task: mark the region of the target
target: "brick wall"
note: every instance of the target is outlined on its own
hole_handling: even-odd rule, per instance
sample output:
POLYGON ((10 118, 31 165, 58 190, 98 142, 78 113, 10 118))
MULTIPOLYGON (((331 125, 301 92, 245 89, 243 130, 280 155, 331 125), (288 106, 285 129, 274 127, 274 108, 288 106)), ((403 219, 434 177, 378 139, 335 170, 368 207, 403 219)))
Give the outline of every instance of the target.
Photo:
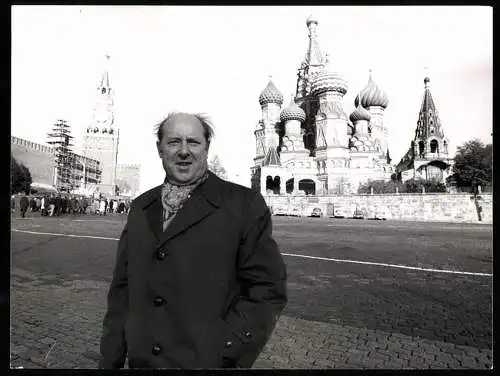
POLYGON ((476 201, 471 194, 461 193, 454 194, 444 193, 426 193, 424 194, 392 194, 321 196, 265 196, 266 201, 273 210, 282 209, 288 211, 292 208, 299 208, 299 212, 303 215, 310 215, 314 207, 320 207, 325 215, 332 215, 334 211, 343 212, 345 217, 352 217, 356 210, 364 212, 366 217, 373 217, 377 213, 383 213, 388 220, 442 221, 453 222, 478 222, 478 208, 480 208, 482 223, 492 223, 492 193, 481 194, 476 201))
POLYGON ((11 148, 12 156, 19 162, 24 164, 30 171, 33 182, 42 183, 52 185, 54 177, 54 155, 52 152, 52 148, 26 140, 15 137, 11 137, 11 148))

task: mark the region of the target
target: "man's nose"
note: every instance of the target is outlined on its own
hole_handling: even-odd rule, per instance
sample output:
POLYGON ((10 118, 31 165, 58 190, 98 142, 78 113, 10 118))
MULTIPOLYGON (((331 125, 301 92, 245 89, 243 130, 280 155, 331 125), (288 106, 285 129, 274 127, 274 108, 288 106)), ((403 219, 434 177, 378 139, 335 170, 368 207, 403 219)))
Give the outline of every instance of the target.
POLYGON ((189 150, 187 142, 181 142, 180 147, 178 153, 180 156, 184 156, 184 157, 189 155, 189 150))

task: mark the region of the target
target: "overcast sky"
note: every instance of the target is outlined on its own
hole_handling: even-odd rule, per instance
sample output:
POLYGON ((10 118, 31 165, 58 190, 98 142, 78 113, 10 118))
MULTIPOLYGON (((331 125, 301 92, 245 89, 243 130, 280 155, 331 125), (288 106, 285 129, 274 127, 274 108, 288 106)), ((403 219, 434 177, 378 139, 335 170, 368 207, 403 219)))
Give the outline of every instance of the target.
POLYGON ((217 129, 210 155, 219 155, 232 180, 248 186, 255 149, 254 128, 261 115, 258 96, 267 84, 269 74, 285 98, 283 106, 288 105, 291 93, 295 92, 297 70, 306 51, 308 32, 305 21, 311 13, 319 20, 318 33, 321 49, 328 53, 334 69, 346 76, 349 87, 344 99, 344 109, 349 115, 354 109, 354 97, 367 84, 369 68, 376 82, 389 96, 390 102, 385 112, 385 119, 389 132, 389 147, 394 164, 400 160, 413 138, 424 89, 423 79, 427 74, 431 79, 431 91, 452 150, 476 136, 486 143, 492 142, 492 37, 493 13, 490 7, 386 7, 298 7, 275 7, 71 6, 12 6, 12 135, 45 144, 47 133, 56 119, 64 118, 71 124, 77 145, 85 128, 89 125, 106 54, 110 54, 110 82, 115 91, 115 125, 120 128, 119 163, 141 164, 141 191, 162 183, 164 175, 154 144, 153 126, 171 110, 205 112, 211 115, 217 129))

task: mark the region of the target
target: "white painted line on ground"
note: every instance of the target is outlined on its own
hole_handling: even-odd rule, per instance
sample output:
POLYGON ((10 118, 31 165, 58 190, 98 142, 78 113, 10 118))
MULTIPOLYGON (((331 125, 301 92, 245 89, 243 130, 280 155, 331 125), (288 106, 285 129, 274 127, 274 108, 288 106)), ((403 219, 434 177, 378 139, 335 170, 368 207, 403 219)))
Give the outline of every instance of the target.
POLYGON ((405 269, 414 270, 443 273, 460 274, 466 275, 485 276, 492 276, 492 274, 486 273, 482 273, 468 272, 448 270, 434 269, 415 267, 402 265, 371 262, 358 261, 352 260, 337 259, 329 258, 296 254, 281 253, 284 255, 293 257, 297 257, 328 261, 338 262, 343 263, 349 263, 388 267, 405 269))
POLYGON ((88 222, 86 221, 93 222, 97 222, 95 221, 104 222, 111 222, 120 223, 116 220, 112 220, 98 219, 75 219, 74 222, 88 222))
POLYGON ((53 233, 40 232, 21 230, 15 229, 11 229, 11 232, 18 232, 31 234, 40 235, 61 236, 65 237, 82 238, 87 238, 105 240, 110 240, 117 241, 120 239, 118 238, 113 238, 96 236, 84 235, 69 234, 53 233))
MULTIPOLYGON (((482 273, 468 272, 449 270, 435 269, 416 267, 402 265, 371 262, 330 258, 297 254, 283 253, 282 251, 282 255, 286 256, 304 258, 327 261, 342 263, 350 263, 395 268, 423 271, 439 273, 459 274, 463 275, 484 276, 492 277, 494 275, 487 273, 482 273)), ((118 241, 119 238, 102 237, 98 236, 82 235, 68 234, 50 233, 11 229, 11 231, 31 234, 42 235, 61 236, 77 238, 89 238, 94 239, 118 241)))

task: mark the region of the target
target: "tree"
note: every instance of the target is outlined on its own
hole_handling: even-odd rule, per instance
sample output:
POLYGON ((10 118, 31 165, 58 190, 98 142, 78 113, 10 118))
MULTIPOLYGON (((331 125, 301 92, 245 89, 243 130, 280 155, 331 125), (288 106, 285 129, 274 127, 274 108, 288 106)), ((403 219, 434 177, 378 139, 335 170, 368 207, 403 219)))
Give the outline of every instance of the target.
POLYGON ((30 192, 30 188, 32 181, 32 177, 30 172, 28 168, 22 163, 18 163, 16 159, 11 155, 11 192, 14 193, 24 192, 28 193, 30 192))
POLYGON ((396 193, 396 186, 402 194, 403 190, 403 184, 396 181, 375 180, 373 181, 369 181, 364 183, 360 185, 358 189, 358 193, 365 194, 371 193, 371 189, 373 188, 373 194, 396 193))
POLYGON ((227 179, 227 173, 224 167, 223 167, 219 158, 216 154, 209 163, 209 170, 213 172, 214 174, 223 179, 227 179))
POLYGON ((428 181, 420 179, 410 179, 403 183, 392 180, 388 181, 380 180, 369 181, 360 185, 358 189, 358 193, 365 194, 371 193, 373 187, 373 194, 385 194, 396 193, 396 188, 399 193, 422 193, 422 187, 424 187, 425 191, 430 193, 437 192, 446 192, 446 186, 441 183, 433 181, 428 181))
POLYGON ((454 159, 453 174, 448 178, 448 182, 454 181, 458 188, 466 189, 472 191, 477 192, 477 186, 490 187, 492 183, 493 161, 493 150, 491 144, 485 145, 478 139, 474 139, 465 143, 457 148, 457 152, 454 159))

